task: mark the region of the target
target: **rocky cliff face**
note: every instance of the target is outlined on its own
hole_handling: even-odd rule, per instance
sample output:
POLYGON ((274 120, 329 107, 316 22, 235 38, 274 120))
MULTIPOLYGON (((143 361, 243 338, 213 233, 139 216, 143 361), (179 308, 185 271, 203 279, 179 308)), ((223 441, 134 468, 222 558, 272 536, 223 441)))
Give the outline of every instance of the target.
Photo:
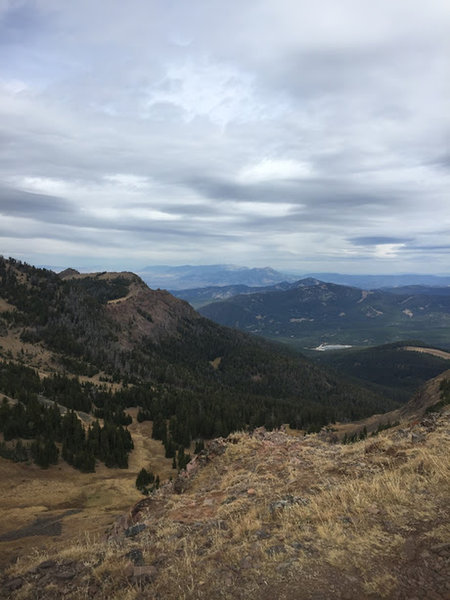
POLYGON ((143 282, 137 281, 131 284, 128 296, 107 302, 106 312, 121 326, 121 341, 126 341, 130 344, 138 342, 145 338, 157 343, 166 337, 177 336, 180 325, 193 322, 200 317, 186 302, 179 300, 166 291, 162 290, 151 290, 143 282))

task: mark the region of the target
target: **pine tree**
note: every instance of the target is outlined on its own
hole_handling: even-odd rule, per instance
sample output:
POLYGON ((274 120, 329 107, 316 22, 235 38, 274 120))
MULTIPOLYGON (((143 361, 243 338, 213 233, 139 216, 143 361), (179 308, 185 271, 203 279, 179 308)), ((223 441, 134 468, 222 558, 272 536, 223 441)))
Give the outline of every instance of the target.
POLYGON ((151 491, 157 487, 159 487, 159 476, 157 476, 155 482, 155 477, 153 473, 148 471, 144 468, 139 471, 135 484, 137 489, 146 495, 151 491), (151 487, 148 487, 152 484, 155 484, 151 487))

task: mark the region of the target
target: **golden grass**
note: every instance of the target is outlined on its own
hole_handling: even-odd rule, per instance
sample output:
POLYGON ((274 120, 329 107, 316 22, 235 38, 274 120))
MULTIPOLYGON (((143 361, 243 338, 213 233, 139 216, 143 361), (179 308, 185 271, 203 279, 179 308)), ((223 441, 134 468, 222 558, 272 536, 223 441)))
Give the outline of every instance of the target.
POLYGON ((412 346, 407 346, 402 348, 402 350, 411 351, 422 353, 430 354, 431 355, 448 360, 450 360, 450 353, 444 351, 431 348, 418 347, 412 346))
MULTIPOLYGON (((16 540, 0 541, 0 565, 6 565, 15 555, 23 556, 34 551, 40 552, 47 547, 62 549, 70 547, 71 541, 88 532, 92 535, 102 535, 115 518, 127 511, 131 506, 143 497, 135 488, 136 475, 142 467, 149 468, 164 481, 175 473, 171 467, 171 460, 164 457, 164 449, 161 443, 151 438, 151 423, 138 424, 135 419, 131 427, 135 448, 129 457, 129 470, 109 469, 97 462, 96 473, 83 474, 61 461, 57 466, 44 470, 35 465, 19 464, 0 458, 0 509, 2 516, 0 523, 0 535, 22 528, 33 523, 37 517, 59 517, 71 509, 79 512, 62 517, 62 535, 57 537, 42 535, 23 537, 16 540)), ((130 409, 134 416, 137 409, 130 409)))
MULTIPOLYGON (((393 429, 376 437, 348 446, 324 444, 315 435, 302 438, 276 433, 250 437, 244 433, 235 434, 225 453, 217 457, 193 476, 185 493, 178 495, 163 489, 156 494, 157 511, 139 516, 149 526, 135 539, 125 538, 108 542, 95 533, 75 544, 68 544, 56 554, 59 560, 78 560, 91 570, 92 577, 102 583, 102 592, 112 598, 136 598, 142 585, 129 580, 130 562, 125 556, 129 548, 140 548, 146 564, 156 565, 157 576, 145 592, 168 600, 212 598, 230 598, 238 588, 242 598, 269 598, 269 590, 277 590, 280 598, 295 597, 288 590, 300 580, 304 586, 324 583, 357 586, 359 597, 391 598, 399 584, 405 540, 431 545, 449 539, 448 509, 450 494, 449 415, 441 417, 436 429, 428 434, 423 444, 413 444, 408 436, 397 438, 393 429)), ((22 558, 10 573, 19 574, 32 562, 22 558)))

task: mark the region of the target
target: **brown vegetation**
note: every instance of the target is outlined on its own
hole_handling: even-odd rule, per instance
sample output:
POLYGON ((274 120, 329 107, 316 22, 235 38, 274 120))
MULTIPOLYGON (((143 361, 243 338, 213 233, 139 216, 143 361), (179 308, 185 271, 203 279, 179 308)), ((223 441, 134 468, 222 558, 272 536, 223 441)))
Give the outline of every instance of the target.
MULTIPOLYGON (((136 489, 135 482, 138 471, 144 467, 159 475, 162 481, 167 480, 175 473, 171 467, 171 460, 165 458, 163 444, 151 438, 151 422, 138 423, 135 419, 129 428, 132 434, 135 447, 129 458, 128 470, 106 468, 101 462, 97 464, 96 473, 80 473, 61 460, 57 467, 44 470, 35 465, 19 464, 0 458, 0 509, 2 516, 0 523, 0 567, 4 567, 17 557, 34 552, 39 554, 46 548, 63 549, 81 535, 101 535, 114 519, 142 496, 136 489), (48 526, 58 522, 61 526, 53 527, 48 526)), ((134 418, 138 409, 129 409, 134 418)))
POLYGON ((80 534, 76 543, 68 543, 60 551, 22 557, 8 569, 4 584, 13 598, 54 598, 67 597, 191 599, 237 598, 248 599, 308 599, 319 598, 366 599, 447 598, 450 558, 449 496, 450 466, 448 447, 450 440, 450 413, 425 416, 419 423, 393 428, 375 437, 347 446, 323 442, 318 435, 304 436, 258 430, 252 435, 240 433, 212 443, 209 450, 190 467, 189 474, 166 486, 119 519, 106 537, 80 534), (44 577, 41 563, 47 558, 56 561, 44 577), (57 574, 69 569, 74 574, 66 580, 57 574))

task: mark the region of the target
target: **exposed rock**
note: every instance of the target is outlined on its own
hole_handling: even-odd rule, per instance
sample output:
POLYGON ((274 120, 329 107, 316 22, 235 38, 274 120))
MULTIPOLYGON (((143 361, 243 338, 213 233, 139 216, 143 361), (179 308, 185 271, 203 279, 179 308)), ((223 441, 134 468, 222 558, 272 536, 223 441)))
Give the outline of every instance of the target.
POLYGON ((411 434, 411 442, 414 444, 423 442, 425 439, 425 434, 421 432, 414 432, 414 430, 411 434))
POLYGON ((274 545, 269 547, 266 551, 266 552, 269 556, 273 556, 281 553, 285 553, 286 549, 284 545, 278 544, 279 545, 274 545))
POLYGON ((290 496, 286 496, 286 497, 276 501, 270 503, 269 508, 270 512, 273 513, 277 511, 297 504, 301 504, 305 506, 309 503, 309 499, 301 497, 290 496))
POLYGON ((7 588, 11 591, 14 591, 19 589, 23 586, 24 582, 21 578, 16 578, 12 580, 11 580, 5 584, 7 588))
POLYGON ((260 529, 255 531, 255 534, 258 539, 267 539, 271 537, 271 535, 267 530, 263 529, 260 529))
POLYGON ((76 574, 75 570, 71 569, 67 569, 60 571, 55 574, 55 578, 61 580, 69 580, 74 578, 76 574))
POLYGON ((37 568, 40 569, 49 569, 55 567, 56 567, 57 564, 55 560, 46 560, 39 564, 37 568))
POLYGON ((134 537, 140 533, 145 529, 148 527, 145 523, 141 523, 132 526, 125 530, 125 536, 128 537, 134 537))
POLYGON ((322 441, 332 444, 336 444, 339 440, 338 436, 331 430, 327 427, 324 427, 319 433, 317 437, 322 441))
POLYGON ((210 441, 206 443, 206 456, 210 459, 215 456, 219 456, 223 454, 227 447, 227 441, 223 438, 217 438, 210 441))
POLYGON ((125 556, 128 558, 132 561, 133 565, 137 566, 141 566, 144 564, 143 553, 141 549, 137 548, 132 548, 125 556))
POLYGON ((188 484, 187 478, 181 474, 179 474, 173 483, 173 491, 177 494, 181 494, 187 490, 188 484))

